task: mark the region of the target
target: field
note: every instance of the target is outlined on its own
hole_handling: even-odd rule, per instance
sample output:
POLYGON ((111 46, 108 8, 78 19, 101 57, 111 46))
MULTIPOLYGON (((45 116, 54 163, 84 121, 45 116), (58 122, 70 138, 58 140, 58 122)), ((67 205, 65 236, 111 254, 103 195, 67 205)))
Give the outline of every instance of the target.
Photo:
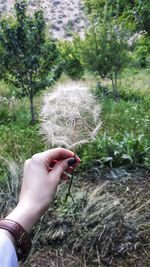
MULTIPOLYGON (((110 85, 107 80, 99 81, 97 77, 87 74, 82 78, 83 82, 90 84, 92 91, 96 95, 101 107, 102 127, 95 141, 78 149, 77 153, 81 156, 82 163, 76 174, 72 192, 74 203, 70 198, 65 205, 62 200, 67 190, 67 184, 61 185, 57 198, 54 203, 54 207, 49 209, 48 213, 44 216, 36 227, 36 233, 33 242, 33 252, 25 266, 63 266, 69 267, 82 266, 122 266, 149 267, 149 221, 150 217, 148 209, 150 204, 149 200, 150 158, 150 69, 141 69, 127 68, 122 74, 119 84, 119 92, 120 98, 117 103, 113 99, 110 85), (100 227, 105 224, 105 230, 100 227), (99 241, 102 246, 99 250, 99 241)), ((39 132, 40 124, 40 113, 44 92, 37 95, 35 101, 37 121, 35 125, 30 124, 30 113, 28 100, 15 98, 17 89, 0 82, 0 135, 1 139, 0 148, 1 165, 0 166, 1 192, 5 192, 3 200, 7 202, 7 208, 1 207, 1 213, 5 215, 17 200, 18 187, 13 186, 16 181, 12 178, 16 174, 17 178, 24 160, 31 157, 35 153, 47 148, 39 132), (9 188, 16 188, 14 199, 14 191, 9 188), (7 186, 4 181, 8 181, 7 186)), ((67 76, 62 76, 61 81, 67 80, 67 76)), ((46 90, 52 91, 52 87, 46 90)))

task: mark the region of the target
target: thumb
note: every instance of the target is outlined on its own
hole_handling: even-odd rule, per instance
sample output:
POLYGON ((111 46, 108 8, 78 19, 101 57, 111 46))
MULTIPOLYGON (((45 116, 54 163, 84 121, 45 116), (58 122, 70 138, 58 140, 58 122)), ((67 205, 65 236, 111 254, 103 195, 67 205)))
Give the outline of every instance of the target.
POLYGON ((59 184, 61 177, 64 171, 71 166, 74 167, 77 165, 77 159, 75 158, 67 158, 69 159, 62 160, 57 162, 54 166, 52 170, 49 175, 49 176, 53 177, 54 180, 57 185, 59 184))

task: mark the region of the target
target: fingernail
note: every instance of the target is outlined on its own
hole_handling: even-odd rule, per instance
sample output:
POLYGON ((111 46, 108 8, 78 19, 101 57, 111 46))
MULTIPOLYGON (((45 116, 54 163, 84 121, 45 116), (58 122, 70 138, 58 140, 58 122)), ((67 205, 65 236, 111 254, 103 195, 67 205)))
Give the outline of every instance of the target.
POLYGON ((75 158, 71 158, 73 159, 68 160, 67 164, 68 162, 68 166, 70 166, 76 163, 77 161, 77 159, 75 158))

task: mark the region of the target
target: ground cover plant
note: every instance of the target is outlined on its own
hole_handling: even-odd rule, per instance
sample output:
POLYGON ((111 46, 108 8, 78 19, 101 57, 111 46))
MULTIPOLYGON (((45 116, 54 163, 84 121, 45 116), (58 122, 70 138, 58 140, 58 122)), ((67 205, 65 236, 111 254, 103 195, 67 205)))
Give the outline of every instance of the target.
MULTIPOLYGON (((83 153, 83 157, 87 165, 91 161, 99 159, 102 163, 104 162, 109 164, 109 166, 118 166, 124 164, 131 166, 135 164, 142 164, 146 167, 150 166, 149 165, 150 151, 150 135, 149 131, 150 123, 150 110, 149 93, 150 89, 147 83, 143 83, 140 91, 139 85, 141 80, 145 80, 145 73, 149 72, 148 68, 144 73, 137 71, 136 69, 135 74, 131 68, 130 70, 125 70, 123 77, 121 81, 120 92, 119 90, 120 99, 118 103, 114 102, 112 93, 110 85, 108 81, 102 81, 102 85, 98 85, 95 92, 97 96, 100 100, 102 104, 102 117, 103 125, 99 137, 97 137, 96 141, 92 143, 84 149, 83 153), (133 84, 135 85, 133 90, 133 84)), ((148 81, 150 79, 147 77, 148 81)))

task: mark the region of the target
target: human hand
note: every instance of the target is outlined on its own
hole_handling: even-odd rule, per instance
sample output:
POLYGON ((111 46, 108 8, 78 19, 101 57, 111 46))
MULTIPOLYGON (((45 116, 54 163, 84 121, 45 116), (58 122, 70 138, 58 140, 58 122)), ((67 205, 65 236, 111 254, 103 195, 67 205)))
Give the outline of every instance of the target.
MULTIPOLYGON (((68 150, 61 148, 52 149, 41 153, 36 154, 30 159, 25 162, 24 168, 24 172, 19 202, 17 206, 12 213, 7 216, 7 219, 11 219, 21 224, 27 232, 30 232, 33 226, 37 221, 44 213, 47 209, 49 205, 52 201, 55 194, 62 175, 64 170, 70 170, 68 163, 70 159, 74 158, 74 153, 68 150)), ((76 167, 76 165, 80 163, 80 158, 76 156, 76 161, 72 167, 76 167)))

